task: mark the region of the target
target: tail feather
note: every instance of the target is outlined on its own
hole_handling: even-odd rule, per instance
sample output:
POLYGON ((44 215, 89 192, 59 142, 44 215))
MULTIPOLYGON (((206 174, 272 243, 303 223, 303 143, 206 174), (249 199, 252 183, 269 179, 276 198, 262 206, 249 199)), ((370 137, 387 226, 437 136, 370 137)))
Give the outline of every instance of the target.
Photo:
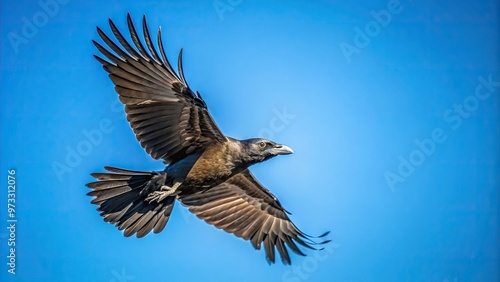
POLYGON ((108 172, 90 174, 98 180, 85 185, 93 190, 86 195, 96 197, 90 202, 99 205, 98 210, 105 221, 116 225, 119 230, 124 230, 124 235, 128 237, 136 234, 138 238, 144 237, 152 230, 156 233, 161 232, 167 224, 175 202, 175 197, 169 197, 159 203, 155 202, 150 203, 144 200, 149 193, 159 188, 166 178, 164 173, 127 170, 111 167, 104 167, 108 172))

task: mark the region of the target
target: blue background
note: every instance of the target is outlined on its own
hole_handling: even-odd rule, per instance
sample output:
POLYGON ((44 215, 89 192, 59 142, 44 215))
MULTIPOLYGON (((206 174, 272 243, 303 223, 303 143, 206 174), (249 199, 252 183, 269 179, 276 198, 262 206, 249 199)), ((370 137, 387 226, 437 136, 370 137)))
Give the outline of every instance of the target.
POLYGON ((484 87, 479 77, 500 82, 499 55, 499 1, 392 1, 256 1, 219 0, 193 1, 1 1, 1 179, 0 280, 35 281, 417 281, 499 281, 499 85, 484 87), (223 133, 239 139, 262 136, 293 147, 295 155, 279 157, 251 169, 293 214, 292 219, 304 232, 315 235, 331 230, 329 249, 319 253, 308 251, 309 257, 292 256, 293 266, 267 265, 263 251, 253 251, 251 244, 204 223, 178 204, 164 232, 141 239, 126 238, 110 224, 104 223, 87 196, 86 183, 93 180, 89 174, 107 165, 140 170, 162 170, 162 162, 152 160, 139 145, 129 127, 110 80, 92 55, 98 53, 90 39, 97 39, 96 25, 111 33, 106 20, 111 17, 122 31, 126 29, 126 14, 130 11, 137 26, 146 13, 151 32, 161 25, 166 52, 174 63, 180 47, 184 48, 184 72, 191 87, 201 92, 223 133), (15 169, 17 182, 16 201, 16 275, 7 274, 7 169, 15 169), (482 98, 474 97, 477 86, 482 98), (442 134, 432 139, 435 130, 442 134))

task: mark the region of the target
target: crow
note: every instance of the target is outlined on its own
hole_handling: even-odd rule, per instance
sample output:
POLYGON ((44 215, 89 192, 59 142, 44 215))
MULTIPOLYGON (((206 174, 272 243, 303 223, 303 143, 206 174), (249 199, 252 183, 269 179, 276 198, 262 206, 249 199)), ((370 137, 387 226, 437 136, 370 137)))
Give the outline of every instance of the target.
POLYGON ((133 44, 132 46, 109 18, 109 25, 120 46, 97 27, 98 34, 109 49, 94 40, 93 44, 107 59, 94 55, 114 84, 120 100, 124 105, 127 119, 141 145, 153 159, 162 159, 167 167, 162 171, 135 171, 106 166, 104 172, 90 174, 98 180, 85 185, 93 190, 86 194, 95 198, 90 203, 98 205, 97 209, 106 222, 116 225, 127 237, 135 234, 139 239, 152 231, 157 234, 163 230, 169 220, 176 199, 198 217, 210 224, 251 242, 256 250, 263 245, 268 263, 274 263, 276 248, 284 265, 291 264, 288 248, 295 253, 304 256, 298 245, 317 250, 330 240, 321 239, 320 243, 316 238, 324 238, 328 233, 315 237, 303 233, 291 221, 287 212, 273 194, 259 183, 248 169, 251 165, 262 162, 279 155, 293 154, 292 148, 261 138, 238 140, 225 136, 218 127, 208 111, 207 105, 199 93, 191 90, 185 79, 182 66, 182 48, 178 57, 178 74, 174 71, 165 54, 159 27, 157 39, 158 50, 153 44, 144 15, 142 23, 144 46, 128 13, 127 18, 128 27, 133 44))

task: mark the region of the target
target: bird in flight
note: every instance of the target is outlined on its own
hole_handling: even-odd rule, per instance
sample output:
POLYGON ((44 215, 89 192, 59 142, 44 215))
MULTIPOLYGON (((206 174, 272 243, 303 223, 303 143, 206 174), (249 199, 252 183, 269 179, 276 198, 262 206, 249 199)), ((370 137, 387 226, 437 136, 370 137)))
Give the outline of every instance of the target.
POLYGON ((287 212, 273 194, 259 183, 248 168, 252 165, 280 155, 292 154, 293 150, 287 146, 260 138, 240 140, 225 136, 217 126, 200 94, 191 90, 185 79, 182 66, 182 48, 178 57, 178 74, 174 71, 165 54, 161 37, 161 27, 158 31, 156 49, 149 33, 145 15, 142 24, 145 46, 142 42, 128 13, 127 22, 133 45, 123 36, 110 18, 109 23, 111 30, 119 44, 115 42, 97 26, 97 32, 108 48, 93 40, 94 44, 106 59, 94 55, 114 84, 120 100, 124 104, 127 119, 141 145, 152 158, 162 160, 168 166, 162 171, 135 171, 106 166, 106 172, 91 173, 98 180, 85 185, 93 190, 86 195, 94 197, 91 203, 98 205, 97 209, 106 222, 116 225, 127 237, 135 234, 139 239, 152 231, 157 234, 162 231, 170 218, 174 203, 178 201, 198 217, 210 224, 251 242, 256 250, 263 245, 268 263, 275 263, 275 249, 279 252, 283 264, 291 264, 289 250, 300 255, 305 255, 298 246, 318 250, 316 246, 330 242, 324 239, 320 242, 314 239, 324 238, 329 232, 317 237, 307 235, 298 229, 290 219, 287 212))

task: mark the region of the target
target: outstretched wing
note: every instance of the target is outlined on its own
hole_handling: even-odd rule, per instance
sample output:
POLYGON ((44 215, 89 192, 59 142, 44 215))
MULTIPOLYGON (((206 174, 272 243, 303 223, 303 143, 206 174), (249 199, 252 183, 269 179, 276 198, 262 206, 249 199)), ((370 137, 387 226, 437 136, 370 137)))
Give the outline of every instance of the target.
MULTIPOLYGON (((215 226, 246 240, 250 240, 255 249, 260 249, 262 242, 266 253, 266 259, 271 263, 275 263, 275 249, 277 249, 284 264, 290 264, 291 262, 287 247, 299 255, 304 255, 297 245, 298 244, 308 248, 315 249, 312 245, 323 244, 329 241, 318 242, 312 241, 311 237, 300 231, 290 220, 285 209, 281 205, 275 196, 262 186, 249 171, 246 170, 237 174, 218 186, 191 194, 180 194, 178 200, 198 217, 215 226)), ((319 237, 325 237, 326 233, 319 237)))
POLYGON ((128 26, 134 47, 128 42, 110 19, 109 24, 113 33, 121 46, 114 42, 97 26, 97 32, 104 42, 114 53, 93 40, 96 47, 109 61, 105 60, 95 54, 94 56, 103 66, 114 84, 120 100, 124 104, 128 120, 141 146, 155 159, 163 159, 165 163, 173 163, 213 142, 222 142, 226 139, 208 112, 207 106, 199 93, 194 93, 189 87, 184 77, 182 66, 182 48, 178 60, 178 66, 179 76, 172 68, 165 54, 161 37, 161 29, 158 29, 158 47, 161 58, 154 46, 148 30, 145 15, 143 19, 143 28, 144 40, 148 50, 142 44, 136 31, 129 14, 127 18, 128 26))

